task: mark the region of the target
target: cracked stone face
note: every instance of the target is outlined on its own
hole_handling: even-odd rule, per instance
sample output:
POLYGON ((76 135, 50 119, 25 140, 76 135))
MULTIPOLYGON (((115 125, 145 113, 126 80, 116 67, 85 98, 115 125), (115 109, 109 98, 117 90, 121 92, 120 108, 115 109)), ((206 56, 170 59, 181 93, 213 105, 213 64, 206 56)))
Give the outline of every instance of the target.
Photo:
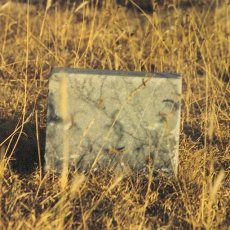
POLYGON ((49 90, 47 120, 46 143, 46 169, 58 171, 66 164, 74 167, 81 171, 111 169, 109 170, 128 172, 135 170, 141 170, 149 166, 153 166, 157 170, 162 170, 176 173, 178 164, 178 153, 181 87, 181 77, 175 74, 161 73, 146 74, 141 72, 123 72, 117 71, 70 69, 66 68, 55 68, 49 81, 49 90))

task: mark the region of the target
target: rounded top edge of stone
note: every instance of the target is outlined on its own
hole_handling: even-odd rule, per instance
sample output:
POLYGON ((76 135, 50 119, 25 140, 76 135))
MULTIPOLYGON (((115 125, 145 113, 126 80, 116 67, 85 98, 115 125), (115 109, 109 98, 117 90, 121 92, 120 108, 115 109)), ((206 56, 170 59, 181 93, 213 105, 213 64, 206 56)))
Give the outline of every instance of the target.
POLYGON ((61 67, 54 67, 51 73, 51 77, 54 74, 63 74, 61 73, 70 74, 83 74, 102 75, 106 75, 111 76, 118 75, 116 76, 135 77, 150 77, 165 78, 176 79, 181 78, 181 74, 177 73, 165 72, 156 72, 128 71, 121 70, 95 69, 74 68, 61 67))

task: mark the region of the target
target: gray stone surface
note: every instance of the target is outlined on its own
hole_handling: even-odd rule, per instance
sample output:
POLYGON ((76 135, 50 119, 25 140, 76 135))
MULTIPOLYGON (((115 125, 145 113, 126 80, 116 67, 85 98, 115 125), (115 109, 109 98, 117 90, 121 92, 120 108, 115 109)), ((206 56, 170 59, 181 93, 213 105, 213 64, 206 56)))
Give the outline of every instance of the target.
POLYGON ((68 162, 69 166, 73 166, 82 171, 86 171, 90 169, 99 170, 108 168, 111 170, 127 172, 134 170, 141 170, 151 164, 157 170, 163 170, 176 173, 178 164, 178 152, 180 113, 181 84, 181 76, 174 74, 160 73, 148 74, 141 72, 128 72, 97 70, 91 70, 55 68, 49 81, 49 90, 47 120, 46 141, 46 152, 45 157, 47 170, 61 170, 64 163, 68 162))

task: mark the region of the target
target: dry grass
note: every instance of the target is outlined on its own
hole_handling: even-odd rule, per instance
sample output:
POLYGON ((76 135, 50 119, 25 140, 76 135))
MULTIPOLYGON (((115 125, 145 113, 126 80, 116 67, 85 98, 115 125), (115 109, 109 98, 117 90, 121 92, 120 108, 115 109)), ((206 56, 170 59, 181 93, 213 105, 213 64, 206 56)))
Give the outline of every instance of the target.
POLYGON ((135 12, 118 6, 112 0, 106 1, 100 6, 85 4, 81 7, 61 8, 57 5, 47 11, 37 10, 37 6, 22 4, 9 4, 0 9, 0 128, 0 143, 14 132, 1 148, 0 177, 0 229, 111 229, 228 229, 230 222, 230 159, 229 148, 230 90, 229 86, 230 56, 230 7, 225 0, 222 6, 218 5, 214 7, 210 4, 203 8, 191 7, 187 9, 177 8, 173 3, 169 6, 157 7, 154 13, 135 12), (183 106, 181 122, 180 149, 180 161, 178 178, 169 178, 163 175, 151 174, 120 177, 106 169, 98 175, 79 175, 73 172, 69 176, 68 184, 63 188, 60 183, 60 175, 47 174, 41 177, 39 167, 31 174, 19 174, 12 169, 27 171, 32 161, 38 161, 37 152, 42 151, 44 144, 44 134, 46 107, 47 81, 52 66, 151 71, 155 67, 159 71, 180 72, 183 76, 183 106), (11 167, 7 164, 9 160, 11 155, 11 167))

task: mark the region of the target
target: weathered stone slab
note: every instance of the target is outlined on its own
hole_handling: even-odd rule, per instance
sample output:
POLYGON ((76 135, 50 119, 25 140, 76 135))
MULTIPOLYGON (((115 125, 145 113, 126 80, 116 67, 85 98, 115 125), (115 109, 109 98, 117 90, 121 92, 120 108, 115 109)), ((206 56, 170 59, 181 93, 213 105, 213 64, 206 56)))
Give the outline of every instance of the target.
POLYGON ((116 71, 55 68, 49 81, 48 113, 47 118, 46 145, 46 152, 45 157, 47 170, 60 170, 65 163, 75 167, 81 171, 86 171, 90 169, 99 170, 108 168, 117 171, 131 172, 129 171, 143 169, 149 165, 153 165, 155 169, 158 169, 176 173, 178 164, 178 152, 180 113, 181 81, 181 77, 175 74, 161 73, 126 72, 116 71))

